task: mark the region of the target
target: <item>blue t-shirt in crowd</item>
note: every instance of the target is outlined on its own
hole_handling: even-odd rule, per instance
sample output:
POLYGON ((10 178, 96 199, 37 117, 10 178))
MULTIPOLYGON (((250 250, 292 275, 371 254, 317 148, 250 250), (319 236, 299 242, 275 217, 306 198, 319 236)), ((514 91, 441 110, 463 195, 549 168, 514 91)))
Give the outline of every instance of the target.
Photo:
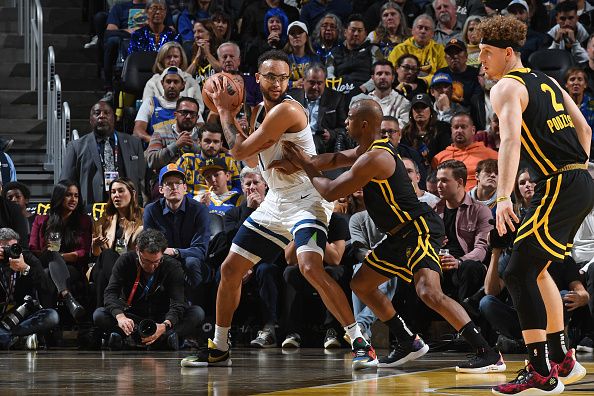
POLYGON ((145 3, 135 4, 131 1, 130 2, 118 3, 114 4, 110 10, 107 22, 107 24, 112 24, 117 25, 119 29, 136 29, 145 25, 147 20, 147 16, 145 11, 146 5, 145 3))

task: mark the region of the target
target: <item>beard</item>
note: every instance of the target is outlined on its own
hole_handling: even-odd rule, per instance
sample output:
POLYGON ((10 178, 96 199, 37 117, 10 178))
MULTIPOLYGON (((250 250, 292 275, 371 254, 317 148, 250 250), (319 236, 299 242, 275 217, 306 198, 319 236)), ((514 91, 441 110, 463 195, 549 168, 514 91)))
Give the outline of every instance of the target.
POLYGON ((439 22, 446 24, 450 22, 451 21, 451 17, 449 13, 441 13, 443 14, 439 14, 438 18, 439 22))
POLYGON ((274 99, 272 98, 268 92, 269 91, 263 90, 261 90, 262 95, 266 100, 275 104, 278 104, 282 102, 283 101, 288 89, 288 86, 279 96, 278 98, 274 99))

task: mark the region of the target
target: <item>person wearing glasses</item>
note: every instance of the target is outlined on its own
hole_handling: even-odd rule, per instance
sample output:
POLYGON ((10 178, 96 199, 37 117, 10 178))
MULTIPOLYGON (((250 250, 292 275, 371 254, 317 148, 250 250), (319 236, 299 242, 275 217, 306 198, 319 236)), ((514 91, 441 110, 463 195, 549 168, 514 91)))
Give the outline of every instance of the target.
MULTIPOLYGON (((111 182, 119 177, 126 177, 130 179, 140 192, 144 192, 146 164, 143 153, 142 143, 137 137, 115 131, 115 118, 113 109, 109 103, 104 101, 98 101, 90 110, 90 125, 93 131, 76 140, 71 141, 67 147, 60 178, 75 181, 80 187, 80 198, 85 205, 107 202, 109 195, 109 186, 111 182)), ((139 194, 139 199, 143 198, 139 194)))
POLYGON ((133 32, 131 36, 128 51, 128 55, 137 52, 157 52, 166 42, 175 41, 182 45, 182 38, 180 34, 175 31, 172 27, 166 26, 165 22, 167 13, 167 5, 165 0, 148 0, 146 4, 146 14, 147 16, 146 25, 133 32))
POLYGON ((164 250, 164 254, 180 261, 185 273, 186 294, 193 301, 204 284, 212 280, 212 273, 206 262, 206 254, 210 236, 210 223, 207 208, 200 203, 186 196, 187 189, 184 170, 173 163, 162 168, 159 174, 159 191, 164 197, 146 206, 143 217, 144 229, 153 229, 161 231, 167 239, 167 246, 164 250))
POLYGON ((410 102, 418 94, 426 94, 428 91, 428 85, 426 81, 419 78, 419 60, 414 54, 404 54, 399 57, 396 63, 396 69, 395 69, 397 80, 395 90, 405 96, 410 102))
POLYGON ((178 350, 185 336, 192 336, 204 319, 204 310, 198 305, 187 306, 184 296, 184 272, 178 261, 165 254, 168 242, 162 233, 153 229, 145 229, 138 235, 136 249, 121 255, 116 262, 108 285, 105 291, 105 304, 94 311, 93 318, 94 324, 108 335, 108 347, 112 350, 120 350, 124 347, 132 345, 158 347, 165 349, 178 350), (141 334, 138 325, 148 318, 156 323, 153 335, 141 334))

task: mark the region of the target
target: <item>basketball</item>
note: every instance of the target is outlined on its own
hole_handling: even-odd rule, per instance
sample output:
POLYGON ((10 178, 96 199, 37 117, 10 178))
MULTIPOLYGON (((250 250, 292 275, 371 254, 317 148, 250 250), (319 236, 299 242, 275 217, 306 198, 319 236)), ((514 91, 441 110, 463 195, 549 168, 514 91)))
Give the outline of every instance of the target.
POLYGON ((208 78, 203 85, 202 94, 205 105, 209 108, 211 112, 217 113, 218 112, 216 107, 208 94, 214 92, 214 82, 216 78, 222 84, 223 80, 223 76, 227 78, 227 85, 222 96, 222 99, 224 107, 230 110, 237 108, 243 103, 244 93, 244 82, 242 76, 239 74, 233 74, 225 72, 221 72, 213 75, 208 78))

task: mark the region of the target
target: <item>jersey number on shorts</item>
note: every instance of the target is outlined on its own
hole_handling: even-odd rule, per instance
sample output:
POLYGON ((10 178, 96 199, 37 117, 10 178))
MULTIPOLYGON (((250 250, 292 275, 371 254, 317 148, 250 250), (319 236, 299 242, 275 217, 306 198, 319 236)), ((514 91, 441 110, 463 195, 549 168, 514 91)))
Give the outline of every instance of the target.
POLYGON ((553 90, 548 84, 542 83, 540 87, 543 92, 547 93, 547 92, 551 95, 551 99, 552 105, 554 109, 556 112, 560 112, 565 110, 563 104, 558 102, 557 101, 555 92, 553 90))

